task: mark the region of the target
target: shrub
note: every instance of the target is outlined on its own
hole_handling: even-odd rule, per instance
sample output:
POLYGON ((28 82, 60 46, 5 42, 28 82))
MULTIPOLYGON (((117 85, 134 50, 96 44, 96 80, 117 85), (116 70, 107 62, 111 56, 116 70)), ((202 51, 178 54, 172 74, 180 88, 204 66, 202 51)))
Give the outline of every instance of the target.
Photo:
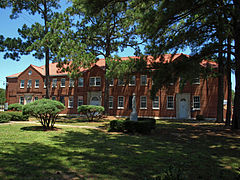
POLYGON ((110 121, 110 127, 109 131, 116 132, 123 132, 125 129, 125 122, 127 121, 123 120, 114 120, 110 121))
POLYGON ((61 102, 53 100, 47 99, 41 99, 36 101, 35 101, 28 104, 24 105, 23 110, 23 114, 26 115, 30 115, 40 119, 40 122, 44 128, 49 128, 49 127, 53 128, 59 113, 60 112, 66 107, 61 103, 61 102))
POLYGON ((4 113, 0 113, 0 123, 6 123, 10 121, 11 119, 11 115, 7 114, 9 113, 2 112, 4 113))
POLYGON ((9 110, 18 111, 22 111, 23 105, 18 103, 14 103, 16 104, 10 104, 8 107, 9 110))
POLYGON ((201 120, 205 120, 204 116, 202 115, 197 115, 196 118, 196 120, 201 121, 201 120))
POLYGON ((129 133, 134 133, 136 132, 142 134, 147 134, 151 133, 152 128, 153 129, 155 129, 156 124, 156 120, 155 119, 147 118, 139 118, 138 121, 130 121, 129 119, 125 120, 114 120, 110 122, 110 130, 108 131, 123 132, 125 131, 129 133))
POLYGON ((29 115, 23 115, 23 113, 21 112, 5 112, 11 116, 11 121, 28 121, 29 115))
POLYGON ((100 106, 90 105, 82 105, 78 107, 78 112, 81 114, 85 115, 87 117, 88 121, 93 121, 95 117, 96 118, 97 118, 98 121, 101 118, 104 111, 104 107, 100 106))

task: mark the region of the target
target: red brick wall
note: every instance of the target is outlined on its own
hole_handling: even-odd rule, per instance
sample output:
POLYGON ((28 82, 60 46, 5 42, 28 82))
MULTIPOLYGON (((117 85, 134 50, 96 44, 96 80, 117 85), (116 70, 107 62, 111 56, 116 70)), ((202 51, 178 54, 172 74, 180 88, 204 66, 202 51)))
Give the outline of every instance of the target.
MULTIPOLYGON (((197 114, 201 114, 209 118, 215 118, 217 110, 217 82, 216 78, 212 78, 208 79, 208 87, 206 82, 201 79, 200 84, 192 85, 187 83, 183 89, 179 89, 179 82, 171 86, 167 89, 163 88, 157 92, 156 96, 159 96, 159 109, 152 109, 152 101, 150 98, 150 93, 152 82, 148 74, 148 82, 146 86, 140 86, 140 74, 136 73, 136 86, 128 86, 130 85, 120 86, 117 85, 117 79, 114 80, 114 86, 110 87, 110 96, 113 96, 114 109, 110 109, 110 115, 129 116, 132 110, 129 107, 129 98, 134 92, 136 95, 136 100, 138 115, 141 116, 170 117, 176 117, 176 93, 190 93, 191 105, 190 103, 191 108, 193 104, 193 96, 200 96, 201 109, 191 113, 191 117, 196 117, 197 114), (174 96, 174 109, 170 110, 166 108, 167 102, 167 98, 168 94, 174 96), (140 96, 147 96, 147 109, 140 109, 140 96), (117 109, 118 96, 124 96, 124 109, 117 109)), ((57 100, 60 100, 60 96, 64 96, 66 109, 61 114, 77 114, 77 106, 78 96, 83 96, 84 100, 84 104, 87 104, 87 100, 88 92, 95 91, 102 91, 102 104, 103 106, 104 94, 104 70, 97 66, 95 66, 91 69, 83 73, 84 83, 84 87, 78 87, 78 83, 76 79, 75 82, 74 87, 69 87, 69 78, 66 76, 54 76, 50 77, 51 84, 50 85, 50 97, 55 96, 57 100), (89 87, 89 77, 101 77, 101 86, 97 87, 89 87), (68 108, 68 96, 74 96, 74 108, 68 108), (57 78, 57 87, 52 88, 52 79, 57 78), (65 87, 60 87, 61 79, 66 78, 65 87)), ((17 78, 7 78, 8 85, 6 90, 7 98, 7 102, 10 104, 19 102, 19 98, 27 94, 31 94, 33 98, 37 96, 40 99, 44 97, 46 92, 44 85, 44 77, 31 66, 30 66, 17 78), (32 88, 27 88, 27 82, 30 78, 32 81, 32 88), (20 81, 25 80, 24 90, 20 88, 20 81), (35 88, 35 81, 37 78, 40 82, 39 88, 35 88), (28 75, 29 70, 32 70, 32 75, 28 75)), ((226 86, 225 91, 226 93, 226 86)))

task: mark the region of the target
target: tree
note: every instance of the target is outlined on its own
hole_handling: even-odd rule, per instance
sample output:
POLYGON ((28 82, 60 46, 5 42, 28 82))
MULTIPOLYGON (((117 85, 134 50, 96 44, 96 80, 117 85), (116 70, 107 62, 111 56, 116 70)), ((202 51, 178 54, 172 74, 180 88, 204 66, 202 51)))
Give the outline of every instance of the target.
POLYGON ((0 88, 0 105, 3 105, 4 104, 6 100, 5 95, 5 89, 0 88))
MULTIPOLYGON (((54 30, 50 28, 50 23, 52 19, 57 13, 53 11, 60 8, 59 0, 20 0, 17 1, 13 0, 2 0, 0 4, 6 5, 12 9, 12 13, 10 16, 11 19, 15 19, 18 18, 19 14, 26 10, 30 15, 34 15, 38 14, 41 18, 43 20, 43 24, 36 22, 29 28, 25 23, 18 31, 20 37, 16 38, 8 38, 4 39, 1 36, 2 45, 1 50, 6 52, 3 58, 10 58, 14 60, 20 60, 20 55, 29 55, 32 51, 34 58, 41 59, 45 58, 46 95, 46 98, 49 98, 49 90, 50 86, 49 79, 49 61, 53 59, 55 55, 51 52, 57 48, 49 41, 49 37, 54 30)), ((6 7, 5 5, 1 7, 6 7)))
POLYGON ((41 99, 36 101, 35 101, 28 104, 24 105, 23 110, 23 114, 26 115, 30 115, 35 117, 39 119, 40 122, 44 128, 53 128, 59 113, 59 112, 63 111, 65 107, 61 102, 53 100, 47 99, 41 99))
MULTIPOLYGON (((85 51, 90 52, 96 56, 102 55, 106 59, 105 70, 107 75, 112 62, 115 61, 112 57, 112 53, 117 52, 129 46, 133 47, 136 46, 136 42, 134 34, 135 30, 133 18, 131 12, 128 8, 127 4, 123 3, 118 3, 112 2, 108 4, 100 10, 98 12, 94 11, 95 3, 89 0, 77 0, 73 2, 73 6, 67 10, 67 14, 78 16, 80 17, 80 21, 75 22, 75 26, 77 31, 74 35, 76 41, 86 44, 85 51)), ((109 83, 108 76, 106 76, 105 81, 104 106, 106 115, 108 112, 109 83)), ((75 63, 76 69, 79 67, 79 63, 75 63)))

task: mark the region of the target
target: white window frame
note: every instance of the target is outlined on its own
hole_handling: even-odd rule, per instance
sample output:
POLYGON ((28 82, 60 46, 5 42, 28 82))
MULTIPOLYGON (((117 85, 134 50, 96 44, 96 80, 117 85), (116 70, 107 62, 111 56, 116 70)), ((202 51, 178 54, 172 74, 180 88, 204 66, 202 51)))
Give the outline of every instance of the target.
POLYGON ((118 79, 118 86, 124 86, 125 85, 124 80, 118 79))
POLYGON ((40 81, 39 80, 35 80, 35 88, 39 88, 40 81), (37 82, 38 82, 38 83, 37 84, 37 82))
POLYGON ((109 80, 109 86, 114 86, 114 78, 113 78, 109 80))
POLYGON ((19 99, 19 104, 25 105, 24 104, 24 97, 22 95, 19 99))
POLYGON ((84 87, 84 78, 83 77, 79 77, 78 80, 78 87, 84 87))
POLYGON ((129 86, 136 86, 136 76, 135 75, 131 76, 131 77, 129 81, 129 86), (131 83, 131 82, 134 78, 134 83, 131 83))
POLYGON ((99 86, 97 87, 101 86, 101 77, 90 77, 89 82, 89 86, 94 87, 95 86, 99 86), (93 84, 91 84, 91 79, 93 79, 93 84), (98 82, 98 80, 99 80, 99 81, 98 82), (99 84, 98 85, 98 83, 99 83, 99 84))
POLYGON ((147 100, 147 96, 140 96, 140 109, 147 109, 147 100), (146 106, 142 106, 142 103, 145 103, 146 105, 146 106), (142 99, 145 98, 145 100, 142 99), (143 102, 144 101, 146 102, 143 102))
POLYGON ((20 88, 23 89, 25 84, 25 81, 24 80, 20 80, 20 88), (23 85, 23 86, 22 87, 22 85, 23 85))
POLYGON ((60 86, 63 87, 67 86, 66 85, 66 79, 65 78, 61 78, 61 82, 60 86), (64 86, 63 83, 63 79, 64 81, 64 86))
POLYGON ((124 100, 124 96, 118 96, 118 109, 124 109, 124 100), (121 103, 123 106, 120 106, 120 102, 120 98, 122 98, 122 102, 121 103))
POLYGON ((193 110, 200 110, 201 109, 200 96, 193 96, 193 110), (195 97, 198 97, 199 98, 199 102, 197 102, 195 101, 195 97), (199 108, 195 108, 195 104, 199 104, 199 108))
POLYGON ((73 108, 74 104, 74 97, 73 96, 69 96, 68 99, 68 108, 73 108), (72 105, 71 106, 71 104, 72 104, 72 105))
POLYGON ((78 107, 82 105, 83 105, 84 100, 83 97, 84 96, 78 96, 78 104, 77 105, 78 107), (81 102, 81 105, 79 105, 80 103, 79 102, 81 102))
POLYGON ((172 110, 174 109, 174 96, 173 95, 169 95, 168 97, 167 95, 167 108, 165 109, 172 110), (169 99, 169 97, 172 97, 172 101, 173 107, 169 107, 169 102, 170 104, 169 99))
POLYGON ((52 86, 53 88, 57 87, 57 78, 53 78, 55 79, 52 79, 52 86))
POLYGON ((113 96, 109 96, 109 109, 113 109, 113 96), (110 105, 111 103, 111 107, 110 105))
POLYGON ((196 81, 191 84, 198 85, 200 84, 200 78, 198 77, 199 78, 194 78, 193 81, 196 81))
POLYGON ((141 86, 146 86, 147 84, 147 75, 141 75, 140 78, 140 82, 141 86), (143 77, 146 77, 146 83, 144 85, 143 81, 143 77))
POLYGON ((69 87, 74 87, 74 84, 75 80, 71 78, 69 80, 69 87))
POLYGON ((27 84, 27 88, 32 88, 32 80, 30 80, 32 79, 28 80, 27 84))
POLYGON ((152 109, 159 109, 160 105, 159 107, 159 96, 155 96, 153 100, 152 101, 152 109), (157 104, 157 107, 153 105, 157 104), (158 100, 155 99, 156 97, 157 99, 158 100))

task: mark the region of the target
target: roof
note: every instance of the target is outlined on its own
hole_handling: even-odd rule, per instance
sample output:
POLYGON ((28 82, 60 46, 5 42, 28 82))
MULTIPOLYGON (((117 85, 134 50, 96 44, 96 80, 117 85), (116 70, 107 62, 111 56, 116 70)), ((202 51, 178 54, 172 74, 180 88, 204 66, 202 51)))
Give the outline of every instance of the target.
MULTIPOLYGON (((152 56, 147 56, 147 64, 151 64, 153 62, 162 62, 167 63, 171 62, 175 60, 179 57, 183 55, 187 57, 191 57, 190 56, 185 54, 179 53, 181 54, 173 54, 175 55, 169 54, 161 55, 156 59, 152 56)), ((50 63, 49 66, 49 72, 50 76, 57 76, 66 75, 69 73, 67 72, 61 72, 61 68, 60 70, 57 66, 57 63, 50 63)), ((33 68, 43 76, 45 76, 45 65, 39 67, 31 64, 30 66, 33 68)), ((199 64, 205 67, 209 64, 214 68, 217 68, 218 66, 216 62, 209 61, 205 60, 204 60, 199 64)), ((98 66, 104 69, 105 67, 105 59, 99 59, 96 63, 91 66, 98 66)), ((141 58, 137 56, 130 56, 128 57, 121 57, 121 60, 126 61, 124 60, 129 60, 129 58, 141 58)), ((19 76, 20 74, 24 72, 25 71, 8 76, 6 77, 9 78, 15 78, 19 76)), ((80 68, 80 71, 83 72, 87 70, 89 70, 85 68, 80 68)))

